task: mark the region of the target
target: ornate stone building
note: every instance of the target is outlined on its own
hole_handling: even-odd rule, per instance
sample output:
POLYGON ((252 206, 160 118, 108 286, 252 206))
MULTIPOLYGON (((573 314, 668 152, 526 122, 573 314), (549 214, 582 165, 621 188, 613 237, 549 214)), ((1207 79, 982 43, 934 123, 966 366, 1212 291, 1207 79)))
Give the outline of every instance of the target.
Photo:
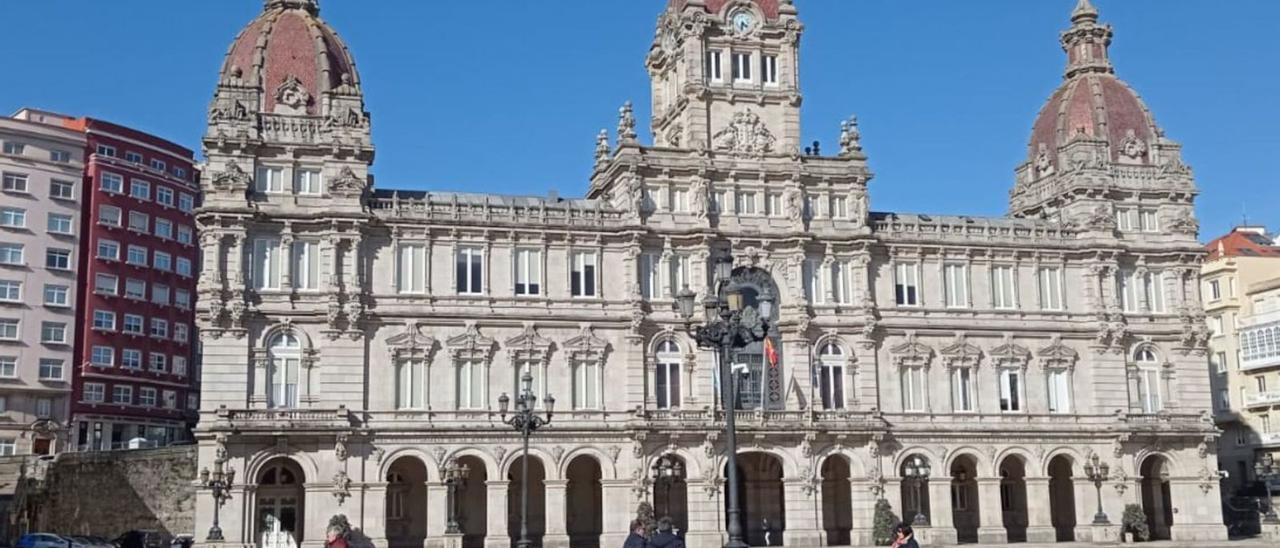
MULTIPOLYGON (((685 286, 704 295, 714 261, 731 256, 735 280, 750 296, 773 298, 772 352, 750 347, 734 359, 744 365, 738 415, 747 539, 796 546, 870 544, 873 503, 885 497, 899 515, 920 516, 922 535, 932 543, 1114 539, 1116 528, 1094 528, 1095 488, 1083 470, 1093 457, 1111 466, 1100 490, 1103 509, 1118 524, 1125 504, 1142 504, 1158 538, 1224 539, 1205 352, 1206 330, 1196 281, 1203 250, 1196 242, 1193 175, 1136 94, 1115 76, 1107 55, 1112 33, 1089 2, 1081 0, 1060 40, 1069 57, 1065 79, 1036 120, 1025 163, 1018 167, 1007 218, 870 212, 867 168, 856 120, 843 121, 835 155, 802 151, 798 59, 802 25, 791 0, 671 0, 661 14, 646 64, 652 78, 654 144, 639 143, 631 106, 622 107, 615 136, 601 132, 587 196, 567 199, 375 189, 368 172, 375 155, 359 77, 351 54, 311 0, 270 0, 227 53, 210 112, 199 224, 204 253, 199 304, 204 393, 199 431, 201 465, 236 469, 238 482, 219 516, 229 543, 250 546, 279 534, 319 548, 330 515, 348 515, 359 542, 382 546, 508 546, 519 525, 520 438, 499 420, 497 397, 514 392, 519 371, 531 370, 537 394, 559 397, 552 424, 535 435, 530 453, 531 529, 541 546, 618 546, 639 501, 674 517, 692 547, 717 545, 724 527, 724 440, 711 352, 694 346, 672 308, 672 295, 685 286), (471 476, 461 491, 463 535, 446 536, 447 497, 440 470, 450 461, 470 466, 471 476), (682 463, 683 478, 656 481, 651 468, 663 456, 682 463), (929 463, 928 481, 904 478, 908 464, 929 463)), ((213 498, 201 490, 196 528, 202 537, 214 517, 213 498)))

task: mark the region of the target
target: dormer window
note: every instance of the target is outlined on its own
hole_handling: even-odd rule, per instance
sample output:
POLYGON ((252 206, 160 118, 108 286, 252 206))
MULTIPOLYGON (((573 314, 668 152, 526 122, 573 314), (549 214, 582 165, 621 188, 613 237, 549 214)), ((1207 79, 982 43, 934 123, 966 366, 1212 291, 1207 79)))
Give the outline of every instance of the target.
POLYGON ((777 55, 766 55, 762 57, 761 68, 761 72, 762 80, 765 85, 778 85, 777 55))
POLYGON ((708 50, 705 63, 705 76, 711 82, 722 82, 722 52, 719 50, 708 50))
POLYGON ((751 62, 752 55, 749 53, 735 53, 732 54, 732 76, 735 83, 752 81, 751 62))

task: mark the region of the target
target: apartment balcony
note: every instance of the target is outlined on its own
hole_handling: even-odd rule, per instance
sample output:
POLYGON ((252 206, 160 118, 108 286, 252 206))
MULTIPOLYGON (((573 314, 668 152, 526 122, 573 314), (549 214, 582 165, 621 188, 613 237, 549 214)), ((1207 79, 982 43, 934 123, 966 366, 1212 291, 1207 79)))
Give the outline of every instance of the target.
POLYGON ((1262 407, 1276 405, 1280 405, 1280 390, 1274 390, 1269 392, 1257 393, 1248 395, 1245 399, 1245 405, 1249 408, 1262 407))
POLYGON ((1245 359, 1241 360, 1240 367, 1240 371, 1248 371, 1259 370, 1274 367, 1280 367, 1280 355, 1277 355, 1254 359, 1245 359))
POLYGON ((1280 447, 1280 432, 1273 432, 1271 433, 1261 433, 1257 434, 1258 438, 1259 447, 1280 447))

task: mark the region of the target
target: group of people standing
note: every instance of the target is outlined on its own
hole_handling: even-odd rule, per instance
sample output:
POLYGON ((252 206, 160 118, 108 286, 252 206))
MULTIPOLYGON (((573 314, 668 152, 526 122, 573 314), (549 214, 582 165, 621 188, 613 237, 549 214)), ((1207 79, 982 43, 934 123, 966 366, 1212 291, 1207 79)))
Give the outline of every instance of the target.
MULTIPOLYGON (((633 520, 630 524, 630 533, 624 543, 623 548, 685 548, 685 542, 675 533, 671 518, 663 517, 657 521, 657 531, 650 538, 645 522, 639 519, 633 520)), ((895 527, 893 541, 890 548, 919 548, 919 544, 914 537, 914 531, 908 524, 902 523, 895 527)))

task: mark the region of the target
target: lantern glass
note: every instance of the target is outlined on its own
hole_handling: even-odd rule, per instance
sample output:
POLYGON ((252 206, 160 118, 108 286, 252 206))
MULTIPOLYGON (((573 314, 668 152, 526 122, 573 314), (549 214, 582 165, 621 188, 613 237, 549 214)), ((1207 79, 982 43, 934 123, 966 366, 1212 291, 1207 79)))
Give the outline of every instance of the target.
POLYGON ((773 301, 773 297, 769 295, 764 295, 759 298, 759 308, 760 316, 766 320, 772 318, 773 301))
POLYGON ((549 418, 554 411, 555 401, 556 401, 554 397, 549 394, 546 399, 545 406, 546 411, 549 418))
POLYGON ((500 395, 498 401, 500 414, 506 415, 509 407, 510 401, 509 396, 505 392, 500 395))
POLYGON ((696 303, 696 293, 689 288, 686 284, 682 290, 677 293, 675 301, 676 308, 679 315, 683 320, 687 321, 691 320, 694 314, 694 310, 696 303))
POLYGON ((726 297, 728 308, 731 312, 742 312, 744 305, 744 298, 742 292, 737 290, 732 290, 727 293, 726 297))
POLYGON ((727 282, 732 277, 733 263, 731 258, 727 256, 723 256, 718 259, 715 266, 715 273, 716 281, 720 283, 727 282))

